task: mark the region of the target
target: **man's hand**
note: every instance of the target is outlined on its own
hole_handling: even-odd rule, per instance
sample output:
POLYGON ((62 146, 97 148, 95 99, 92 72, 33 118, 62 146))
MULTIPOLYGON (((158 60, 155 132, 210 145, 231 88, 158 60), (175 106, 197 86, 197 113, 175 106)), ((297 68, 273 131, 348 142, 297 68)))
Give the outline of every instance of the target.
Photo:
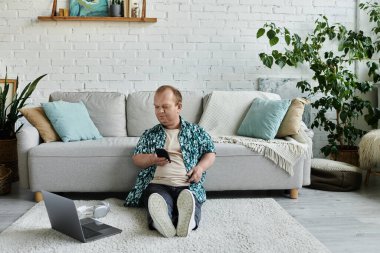
POLYGON ((168 159, 167 159, 164 157, 158 157, 157 154, 152 154, 152 164, 154 164, 158 166, 163 166, 169 163, 168 159))
POLYGON ((157 155, 155 154, 137 154, 132 157, 134 164, 142 169, 144 169, 154 165, 162 166, 166 165, 169 161, 165 158, 161 157, 157 157, 157 155))
POLYGON ((191 183, 198 183, 202 177, 203 169, 201 166, 198 165, 194 167, 186 174, 189 177, 188 182, 191 183))

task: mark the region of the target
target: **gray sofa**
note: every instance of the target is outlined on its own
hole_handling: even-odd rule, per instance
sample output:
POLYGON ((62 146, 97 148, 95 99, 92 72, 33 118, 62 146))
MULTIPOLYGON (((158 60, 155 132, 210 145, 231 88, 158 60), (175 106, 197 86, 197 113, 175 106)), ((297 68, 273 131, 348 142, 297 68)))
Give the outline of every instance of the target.
MULTIPOLYGON (((135 146, 143 131, 157 124, 154 113, 153 100, 154 92, 136 92, 128 95, 112 92, 55 92, 50 95, 50 101, 62 100, 72 102, 83 101, 87 108, 92 119, 104 138, 97 140, 82 141, 65 143, 61 142, 41 143, 38 132, 33 126, 26 124, 17 135, 18 143, 18 150, 20 185, 35 192, 36 201, 41 200, 40 190, 56 192, 128 192, 134 185, 136 177, 140 169, 133 165, 131 157, 135 146)), ((266 158, 240 145, 223 143, 216 143, 217 158, 214 165, 207 172, 205 188, 209 191, 290 189, 291 197, 297 199, 299 187, 310 184, 310 156, 300 157, 294 167, 294 176, 290 176, 282 169, 266 158)), ((183 118, 191 122, 199 122, 207 96, 197 91, 183 91, 183 110, 181 114, 183 118)))

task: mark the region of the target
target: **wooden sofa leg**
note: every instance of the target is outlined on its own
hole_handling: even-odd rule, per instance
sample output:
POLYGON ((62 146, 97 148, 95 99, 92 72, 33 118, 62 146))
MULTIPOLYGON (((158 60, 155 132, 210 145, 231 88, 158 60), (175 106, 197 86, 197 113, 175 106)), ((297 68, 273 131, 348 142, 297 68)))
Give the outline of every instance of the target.
POLYGON ((298 189, 296 188, 292 189, 290 189, 290 198, 293 199, 297 199, 298 197, 298 189))
POLYGON ((43 200, 43 197, 42 192, 38 191, 34 193, 35 202, 37 202, 37 203, 43 200))

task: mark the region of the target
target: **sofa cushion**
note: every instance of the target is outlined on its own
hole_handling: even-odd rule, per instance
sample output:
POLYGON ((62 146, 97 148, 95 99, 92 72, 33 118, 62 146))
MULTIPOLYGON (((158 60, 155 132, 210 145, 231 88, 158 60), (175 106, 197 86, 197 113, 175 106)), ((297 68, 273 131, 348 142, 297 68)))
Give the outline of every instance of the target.
POLYGON ((77 102, 82 101, 86 107, 92 120, 102 136, 106 137, 127 136, 126 124, 125 95, 120 93, 112 92, 55 92, 50 95, 49 101, 56 101, 61 100, 69 102, 77 102))
MULTIPOLYGON (((303 81, 303 79, 293 78, 258 78, 258 90, 280 94, 282 99, 293 99, 299 97, 308 97, 308 92, 302 92, 301 89, 297 88, 297 84, 299 81, 303 81)), ((302 121, 306 124, 309 129, 312 123, 312 109, 311 104, 305 104, 304 111, 302 117, 302 121)), ((314 82, 311 80, 305 80, 312 84, 314 82)))
POLYGON ((45 112, 51 123, 63 142, 86 140, 94 139, 98 139, 102 138, 98 130, 92 121, 85 106, 82 102, 77 103, 73 103, 62 101, 53 101, 55 102, 43 103, 42 106, 45 112))
POLYGON ((281 98, 278 94, 256 91, 213 91, 205 105, 204 111, 200 120, 199 125, 205 129, 209 134, 214 136, 231 135, 236 135, 237 131, 253 100, 254 99, 259 97, 265 99, 278 100, 281 98))
POLYGON ((295 98, 297 99, 293 99, 280 126, 276 135, 276 137, 281 138, 288 136, 296 135, 298 134, 301 127, 302 117, 304 110, 304 106, 309 102, 305 99, 301 98, 295 98))
POLYGON ((290 100, 272 100, 266 99, 256 98, 252 103, 250 108, 245 117, 237 132, 239 135, 251 137, 260 138, 266 140, 272 140, 275 136, 284 117, 290 104, 290 100))
POLYGON ((54 157, 76 157, 80 159, 84 157, 109 157, 132 156, 135 147, 138 141, 138 137, 106 137, 101 139, 95 140, 89 140, 78 142, 70 142, 66 143, 60 142, 43 143, 31 149, 28 157, 51 157, 48 159, 52 159, 52 163, 54 163, 54 157))
MULTIPOLYGON (((142 91, 140 92, 136 92, 129 94, 127 101, 127 122, 128 136, 141 136, 144 131, 150 128, 159 123, 155 115, 154 108, 154 91, 142 91)), ((182 96, 183 100, 183 107, 181 115, 186 120, 193 123, 198 123, 202 112, 202 107, 203 93, 196 91, 181 91, 182 96)))
POLYGON ((141 170, 134 165, 131 156, 139 138, 133 137, 106 137, 102 139, 77 142, 70 142, 66 143, 60 142, 43 143, 30 149, 28 157, 29 175, 30 186, 32 191, 39 191, 43 189, 51 191, 87 192, 125 192, 131 190, 135 183, 137 175, 141 170))
POLYGON ((28 121, 31 124, 38 130, 39 134, 44 141, 45 142, 60 141, 60 138, 54 129, 46 115, 42 107, 24 107, 19 110, 28 121))

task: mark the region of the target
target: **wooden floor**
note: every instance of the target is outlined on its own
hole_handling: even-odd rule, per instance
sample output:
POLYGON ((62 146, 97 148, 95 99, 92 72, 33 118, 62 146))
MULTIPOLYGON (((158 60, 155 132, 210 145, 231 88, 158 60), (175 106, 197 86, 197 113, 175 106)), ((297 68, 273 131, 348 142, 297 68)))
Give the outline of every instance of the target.
MULTIPOLYGON (((269 191, 225 192, 221 193, 211 192, 208 194, 209 198, 252 197, 272 197, 300 223, 334 253, 367 252, 365 253, 380 252, 380 177, 372 177, 368 187, 364 187, 360 190, 355 192, 328 192, 309 189, 304 188, 300 190, 299 198, 295 200, 287 198, 282 191, 269 191)), ((34 205, 32 193, 24 190, 18 190, 17 183, 13 185, 12 194, 0 197, 0 232, 6 228, 16 220, 30 208, 34 205)), ((101 199, 109 197, 113 197, 124 198, 123 194, 85 194, 69 194, 68 196, 74 199, 101 199)))

